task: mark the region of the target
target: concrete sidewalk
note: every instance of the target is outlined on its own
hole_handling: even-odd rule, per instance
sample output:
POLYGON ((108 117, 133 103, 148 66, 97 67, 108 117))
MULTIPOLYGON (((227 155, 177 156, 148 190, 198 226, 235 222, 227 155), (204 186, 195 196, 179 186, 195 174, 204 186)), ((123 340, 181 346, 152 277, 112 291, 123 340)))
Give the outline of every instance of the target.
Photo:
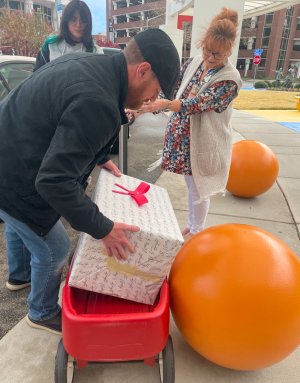
MULTIPOLYGON (((250 224, 260 227, 272 233, 284 241, 300 256, 299 236, 300 226, 300 202, 299 198, 300 182, 299 172, 300 166, 300 134, 296 131, 283 126, 270 120, 235 110, 233 120, 234 140, 249 139, 259 140, 269 146, 277 155, 280 165, 280 173, 276 184, 266 193, 256 198, 250 199, 238 199, 228 194, 224 197, 217 196, 212 199, 207 226, 233 222, 250 224)), ((0 383, 54 383, 54 361, 58 342, 60 337, 42 331, 29 328, 23 320, 0 340, 0 383)), ((300 347, 288 357, 281 362, 269 368, 254 372, 238 372, 219 367, 205 360, 191 349, 186 343, 172 321, 170 332, 173 338, 175 355, 176 371, 176 383, 297 383, 300 379, 300 347)), ((152 383, 159 382, 159 372, 157 366, 151 368, 139 363, 123 364, 93 364, 83 369, 75 371, 73 383, 114 383, 123 382, 152 383)), ((163 173, 156 183, 169 191, 177 218, 181 227, 185 226, 187 214, 186 188, 182 177, 174 174, 163 173)))

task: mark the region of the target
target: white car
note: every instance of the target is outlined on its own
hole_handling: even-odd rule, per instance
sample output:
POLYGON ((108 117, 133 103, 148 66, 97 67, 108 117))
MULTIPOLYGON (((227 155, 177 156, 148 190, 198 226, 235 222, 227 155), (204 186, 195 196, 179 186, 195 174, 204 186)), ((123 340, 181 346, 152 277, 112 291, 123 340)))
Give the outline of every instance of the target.
POLYGON ((35 65, 35 58, 33 57, 20 56, 6 55, 0 55, 0 101, 5 98, 9 92, 13 89, 18 85, 32 73, 35 65))

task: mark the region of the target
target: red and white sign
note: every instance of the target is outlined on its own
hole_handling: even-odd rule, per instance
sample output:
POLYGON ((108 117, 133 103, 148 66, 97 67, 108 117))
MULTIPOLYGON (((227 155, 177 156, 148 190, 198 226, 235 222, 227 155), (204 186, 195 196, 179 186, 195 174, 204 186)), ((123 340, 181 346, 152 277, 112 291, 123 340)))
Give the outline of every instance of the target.
POLYGON ((258 65, 261 61, 261 56, 257 55, 255 56, 254 56, 253 60, 253 64, 256 65, 258 65))

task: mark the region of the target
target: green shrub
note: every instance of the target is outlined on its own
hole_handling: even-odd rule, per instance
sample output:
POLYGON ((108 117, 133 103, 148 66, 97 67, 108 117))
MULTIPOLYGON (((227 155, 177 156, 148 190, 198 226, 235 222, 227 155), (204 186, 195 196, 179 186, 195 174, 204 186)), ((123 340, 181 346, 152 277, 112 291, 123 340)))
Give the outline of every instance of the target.
POLYGON ((273 88, 278 89, 280 88, 283 83, 284 82, 282 82, 278 80, 274 80, 272 84, 273 86, 273 88))
POLYGON ((265 75, 264 71, 257 71, 256 76, 257 79, 263 79, 264 80, 265 79, 265 75))
POLYGON ((300 83, 295 83, 294 85, 294 89, 300 89, 300 83))
POLYGON ((256 83, 255 81, 254 88, 259 89, 268 88, 268 84, 264 81, 257 81, 256 83))
POLYGON ((264 80, 264 81, 267 85, 268 87, 272 87, 272 82, 268 80, 264 80))

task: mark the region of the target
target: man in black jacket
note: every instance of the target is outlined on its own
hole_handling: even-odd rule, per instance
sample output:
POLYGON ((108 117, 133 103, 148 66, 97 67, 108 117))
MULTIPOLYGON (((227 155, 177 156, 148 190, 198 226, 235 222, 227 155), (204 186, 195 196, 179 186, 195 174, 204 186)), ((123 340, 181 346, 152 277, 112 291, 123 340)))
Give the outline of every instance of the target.
POLYGON ((120 125, 128 122, 123 108, 137 109, 145 102, 155 100, 161 89, 169 99, 179 76, 180 65, 177 51, 169 37, 159 28, 142 32, 134 37, 123 52, 112 56, 84 53, 80 53, 62 56, 41 68, 12 92, 0 105, 0 216, 6 223, 7 231, 23 242, 31 254, 25 258, 13 252, 13 248, 7 242, 7 252, 9 271, 8 289, 19 289, 31 284, 27 321, 30 326, 57 333, 61 333, 61 312, 58 303, 58 294, 62 269, 68 254, 69 241, 59 217, 63 216, 76 229, 103 241, 109 255, 122 259, 127 257, 126 252, 135 252, 126 235, 126 231, 138 231, 139 227, 112 221, 101 213, 98 208, 85 193, 84 186, 91 172, 98 162, 119 176, 119 169, 108 159, 109 151, 119 132, 120 125))

